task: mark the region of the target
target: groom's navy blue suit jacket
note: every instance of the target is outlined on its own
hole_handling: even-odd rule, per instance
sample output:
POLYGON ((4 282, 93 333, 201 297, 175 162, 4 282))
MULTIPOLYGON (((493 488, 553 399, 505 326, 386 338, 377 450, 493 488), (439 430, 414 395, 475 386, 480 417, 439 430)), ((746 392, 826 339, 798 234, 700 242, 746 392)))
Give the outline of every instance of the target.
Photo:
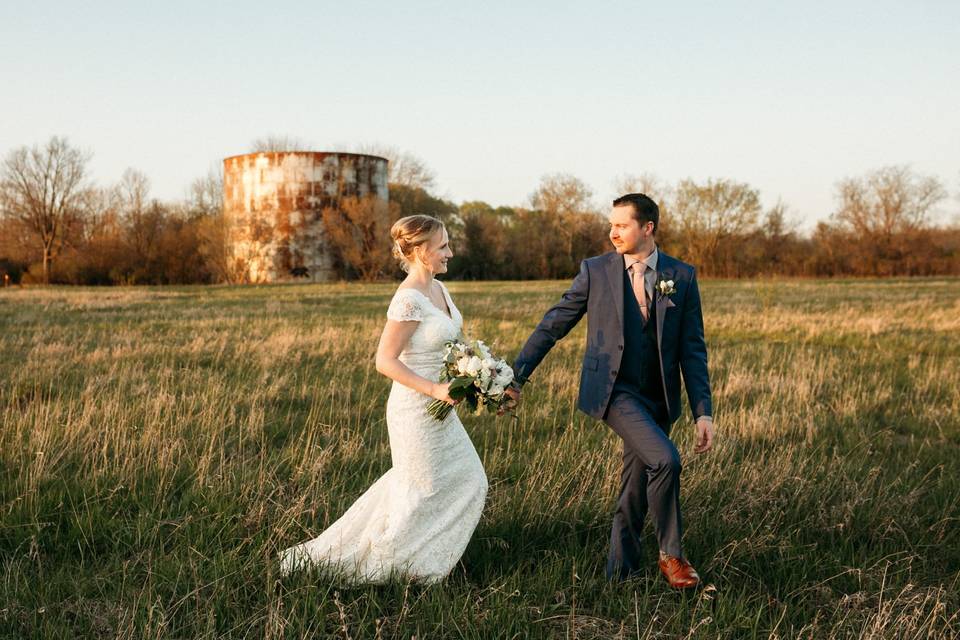
MULTIPOLYGON (((523 385, 555 343, 562 338, 587 314, 588 327, 580 381, 578 409, 595 418, 602 419, 607 409, 624 353, 624 258, 615 251, 581 261, 580 271, 558 303, 548 310, 514 361, 515 378, 523 385)), ((694 419, 712 412, 700 296, 694 268, 660 251, 657 266, 657 281, 673 279, 676 292, 667 297, 656 293, 657 336, 664 391, 671 425, 680 415, 680 377, 682 373, 694 419)))

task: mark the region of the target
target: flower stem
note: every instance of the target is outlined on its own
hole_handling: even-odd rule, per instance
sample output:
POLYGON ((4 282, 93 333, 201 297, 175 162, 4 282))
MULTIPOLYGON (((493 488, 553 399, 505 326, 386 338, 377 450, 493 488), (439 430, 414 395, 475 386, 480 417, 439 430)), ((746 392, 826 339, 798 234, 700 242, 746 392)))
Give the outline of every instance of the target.
POLYGON ((428 406, 428 413, 438 421, 443 421, 449 414, 453 407, 449 403, 434 399, 428 406))

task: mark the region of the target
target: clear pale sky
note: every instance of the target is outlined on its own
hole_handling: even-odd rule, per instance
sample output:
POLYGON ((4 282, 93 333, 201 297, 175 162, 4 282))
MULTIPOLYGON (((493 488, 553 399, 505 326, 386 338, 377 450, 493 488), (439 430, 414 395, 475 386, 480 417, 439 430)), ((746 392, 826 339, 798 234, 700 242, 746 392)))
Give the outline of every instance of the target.
POLYGON ((960 1, 756 2, 396 2, 47 2, 37 0, 0 6, 0 153, 60 135, 93 152, 92 177, 102 185, 116 181, 127 166, 148 174, 155 198, 182 198, 189 183, 225 156, 246 152, 252 140, 271 133, 302 138, 320 150, 369 143, 390 144, 421 157, 437 174, 439 193, 458 202, 477 199, 500 205, 524 205, 544 174, 569 171, 591 185, 599 204, 613 196, 613 180, 622 173, 652 172, 666 181, 728 177, 757 186, 766 206, 782 197, 804 229, 833 211, 836 181, 888 164, 905 164, 942 180, 952 194, 943 214, 952 217, 960 188, 960 1))

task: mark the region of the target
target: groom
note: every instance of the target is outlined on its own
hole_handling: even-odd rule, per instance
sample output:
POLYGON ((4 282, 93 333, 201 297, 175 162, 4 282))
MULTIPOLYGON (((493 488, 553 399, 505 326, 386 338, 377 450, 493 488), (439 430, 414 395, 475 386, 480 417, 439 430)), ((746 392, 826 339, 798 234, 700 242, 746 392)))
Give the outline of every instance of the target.
POLYGON ((700 297, 694 268, 659 251, 655 241, 659 218, 659 206, 645 194, 627 194, 614 200, 610 218, 610 239, 616 251, 583 260, 578 274, 560 301, 546 313, 514 361, 516 384, 508 392, 516 403, 520 400, 520 389, 552 347, 587 314, 588 328, 580 381, 578 409, 607 423, 623 440, 623 464, 620 493, 612 527, 607 573, 609 579, 626 579, 641 569, 640 533, 649 509, 660 548, 659 566, 671 587, 695 587, 700 579, 681 551, 682 526, 679 500, 681 463, 678 451, 668 436, 680 413, 680 378, 682 374, 697 430, 696 453, 710 450, 713 438, 712 411, 700 297))

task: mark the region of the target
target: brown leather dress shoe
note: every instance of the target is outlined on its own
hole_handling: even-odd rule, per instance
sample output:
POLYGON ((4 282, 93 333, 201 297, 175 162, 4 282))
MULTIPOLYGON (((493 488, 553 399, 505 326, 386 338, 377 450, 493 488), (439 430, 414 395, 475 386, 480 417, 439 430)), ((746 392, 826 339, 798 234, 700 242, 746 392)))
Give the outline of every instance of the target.
POLYGON ((688 588, 695 587, 699 582, 699 576, 696 571, 686 559, 667 555, 662 555, 659 560, 659 568, 672 588, 688 588))

